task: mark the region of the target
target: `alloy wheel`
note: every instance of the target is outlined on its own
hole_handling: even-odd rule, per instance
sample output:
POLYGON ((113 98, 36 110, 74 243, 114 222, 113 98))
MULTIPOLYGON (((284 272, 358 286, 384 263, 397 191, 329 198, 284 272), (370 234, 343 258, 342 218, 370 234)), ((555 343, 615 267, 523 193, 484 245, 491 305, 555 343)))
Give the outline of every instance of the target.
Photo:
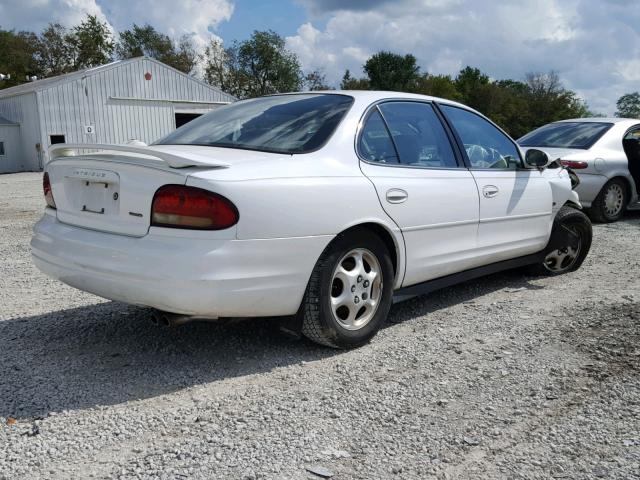
MULTIPOLYGON (((545 268, 551 272, 555 273, 559 273, 570 270, 571 268, 577 260, 581 250, 582 239, 580 239, 576 247, 568 246, 553 250, 545 256, 544 263, 545 268)), ((579 235, 579 232, 572 230, 575 234, 579 235)))
POLYGON ((350 251, 341 258, 332 274, 330 301, 331 310, 335 319, 341 327, 347 330, 357 330, 369 323, 374 316, 379 306, 383 289, 383 278, 381 266, 375 255, 367 249, 358 248, 350 251))
POLYGON ((623 207, 624 193, 623 189, 620 185, 616 183, 612 183, 607 189, 604 198, 604 208, 605 212, 608 216, 612 218, 617 216, 620 212, 623 207))

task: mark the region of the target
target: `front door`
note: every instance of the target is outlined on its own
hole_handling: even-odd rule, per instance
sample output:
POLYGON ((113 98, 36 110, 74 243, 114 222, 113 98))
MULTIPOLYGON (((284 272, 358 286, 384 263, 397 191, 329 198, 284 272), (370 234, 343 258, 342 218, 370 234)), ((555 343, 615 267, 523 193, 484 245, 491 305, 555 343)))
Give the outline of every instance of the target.
POLYGON ((479 208, 478 192, 473 177, 454 153, 449 136, 430 102, 395 101, 382 103, 371 110, 366 119, 358 143, 362 172, 373 182, 383 208, 401 229, 405 241, 407 260, 403 285, 407 286, 467 269, 477 265, 476 248, 479 208))
POLYGON ((547 242, 550 232, 553 201, 551 187, 549 183, 538 170, 525 168, 518 148, 510 138, 490 122, 482 117, 468 110, 448 105, 439 105, 464 146, 467 163, 477 184, 480 196, 480 221, 478 233, 478 245, 479 253, 484 256, 486 264, 537 252, 543 249, 547 242))

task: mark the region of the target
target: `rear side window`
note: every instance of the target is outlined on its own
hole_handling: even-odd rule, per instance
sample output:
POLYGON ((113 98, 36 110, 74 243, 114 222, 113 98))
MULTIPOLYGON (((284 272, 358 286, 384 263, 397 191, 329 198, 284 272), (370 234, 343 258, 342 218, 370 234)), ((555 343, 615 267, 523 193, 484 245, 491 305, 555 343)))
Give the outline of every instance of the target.
POLYGON ((488 169, 514 170, 523 167, 518 149, 511 139, 488 121, 480 116, 463 109, 446 105, 441 105, 442 109, 459 136, 464 146, 471 168, 488 169))
POLYGON ((387 124, 398 152, 401 165, 437 168, 453 168, 458 166, 451 144, 442 124, 435 112, 432 105, 424 103, 412 102, 391 102, 381 104, 379 108, 387 124))
POLYGON ((379 111, 376 108, 368 117, 363 128, 359 143, 359 151, 361 156, 365 159, 371 162, 382 163, 398 164, 399 160, 388 130, 379 111))

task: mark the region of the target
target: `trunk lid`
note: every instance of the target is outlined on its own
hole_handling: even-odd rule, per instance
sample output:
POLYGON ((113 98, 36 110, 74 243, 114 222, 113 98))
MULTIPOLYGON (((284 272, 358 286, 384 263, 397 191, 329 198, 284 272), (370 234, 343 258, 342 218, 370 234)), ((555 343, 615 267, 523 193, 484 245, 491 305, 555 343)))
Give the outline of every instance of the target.
POLYGON ((113 233, 140 237, 147 234, 150 224, 151 208, 154 194, 161 186, 169 184, 185 184, 191 174, 203 174, 208 180, 231 181, 253 177, 263 177, 272 174, 273 162, 290 160, 291 156, 247 150, 181 145, 160 145, 156 146, 128 145, 61 144, 50 147, 50 160, 46 167, 51 183, 59 221, 72 225, 113 233), (77 154, 86 151, 91 153, 77 154))
POLYGON ((575 158, 585 158, 587 159, 592 157, 588 150, 580 149, 563 148, 545 147, 521 147, 524 153, 530 149, 538 149, 543 151, 548 154, 550 159, 554 160, 560 158, 560 159, 575 158))
POLYGON ((138 163, 137 159, 121 155, 114 156, 102 155, 89 155, 53 160, 47 165, 57 212, 57 220, 68 224, 107 232, 141 237, 147 234, 150 225, 151 205, 155 191, 161 186, 167 184, 185 184, 188 170, 175 170, 159 165, 147 165, 138 163))

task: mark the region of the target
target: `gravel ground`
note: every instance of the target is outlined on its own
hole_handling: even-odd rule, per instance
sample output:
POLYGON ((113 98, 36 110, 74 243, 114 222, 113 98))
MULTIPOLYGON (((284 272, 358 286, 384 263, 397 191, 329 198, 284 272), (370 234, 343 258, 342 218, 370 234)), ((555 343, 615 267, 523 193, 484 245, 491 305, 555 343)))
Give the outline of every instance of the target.
POLYGON ((557 278, 533 278, 509 271, 393 306, 389 324, 371 344, 353 352, 336 352, 282 336, 270 322, 258 320, 227 324, 190 324, 173 330, 151 326, 149 311, 99 299, 46 278, 31 265, 28 245, 31 227, 42 211, 40 174, 0 175, 0 478, 177 478, 320 479, 308 469, 340 479, 407 478, 497 478, 640 479, 640 214, 631 214, 615 225, 596 225, 593 250, 580 271, 557 278))

